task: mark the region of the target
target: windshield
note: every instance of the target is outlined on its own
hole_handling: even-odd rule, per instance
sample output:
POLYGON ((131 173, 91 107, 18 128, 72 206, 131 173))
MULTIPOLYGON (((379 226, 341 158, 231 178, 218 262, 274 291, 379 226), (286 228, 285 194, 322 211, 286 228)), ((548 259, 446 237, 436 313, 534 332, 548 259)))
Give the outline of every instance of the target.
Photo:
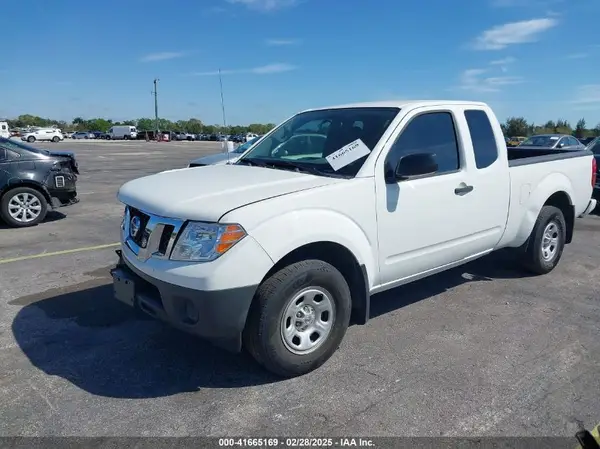
POLYGON ((10 139, 0 138, 0 145, 8 149, 23 149, 38 154, 44 154, 46 155, 50 153, 47 150, 36 148, 14 140, 15 139, 10 139))
POLYGON ((238 146, 233 152, 234 153, 239 154, 243 153, 250 148, 251 145, 258 140, 257 136, 256 138, 252 138, 252 139, 243 144, 238 146))
POLYGON ((558 141, 560 136, 539 135, 541 136, 535 136, 531 137, 524 141, 521 145, 526 146, 553 147, 558 141))
POLYGON ((304 112, 296 115, 267 135, 236 163, 300 171, 308 171, 314 174, 353 177, 357 174, 366 159, 392 121, 399 112, 399 108, 389 107, 358 107, 354 108, 327 109, 304 112))

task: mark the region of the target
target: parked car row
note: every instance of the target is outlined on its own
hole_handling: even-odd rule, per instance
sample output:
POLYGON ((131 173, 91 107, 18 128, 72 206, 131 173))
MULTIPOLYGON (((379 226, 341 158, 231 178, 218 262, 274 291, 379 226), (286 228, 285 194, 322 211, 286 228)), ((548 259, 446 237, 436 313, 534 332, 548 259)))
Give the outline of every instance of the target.
POLYGON ((549 148, 584 147, 590 143, 595 137, 579 138, 580 139, 568 134, 560 134, 543 134, 526 137, 519 136, 515 137, 504 137, 508 147, 515 147, 524 145, 527 146, 532 146, 549 148))

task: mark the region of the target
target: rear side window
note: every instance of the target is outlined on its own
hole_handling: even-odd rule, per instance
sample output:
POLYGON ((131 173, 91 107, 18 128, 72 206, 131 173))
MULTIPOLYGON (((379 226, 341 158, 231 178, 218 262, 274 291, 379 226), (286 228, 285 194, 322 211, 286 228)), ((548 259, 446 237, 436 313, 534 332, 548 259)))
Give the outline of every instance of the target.
POLYGON ((477 169, 482 169, 487 167, 494 163, 498 157, 498 151, 495 136, 488 116, 485 111, 479 110, 465 110, 465 116, 471 136, 477 169))

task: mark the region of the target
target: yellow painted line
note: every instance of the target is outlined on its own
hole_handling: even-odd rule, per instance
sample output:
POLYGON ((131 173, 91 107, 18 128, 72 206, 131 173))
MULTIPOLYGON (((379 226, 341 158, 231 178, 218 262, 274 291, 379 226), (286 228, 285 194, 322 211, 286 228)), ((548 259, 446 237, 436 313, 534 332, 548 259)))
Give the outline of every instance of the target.
POLYGON ((66 250, 44 253, 34 255, 3 259, 0 259, 0 264, 3 264, 21 261, 41 258, 55 256, 71 254, 81 252, 83 252, 104 249, 120 246, 120 243, 110 243, 112 244, 107 244, 66 250))

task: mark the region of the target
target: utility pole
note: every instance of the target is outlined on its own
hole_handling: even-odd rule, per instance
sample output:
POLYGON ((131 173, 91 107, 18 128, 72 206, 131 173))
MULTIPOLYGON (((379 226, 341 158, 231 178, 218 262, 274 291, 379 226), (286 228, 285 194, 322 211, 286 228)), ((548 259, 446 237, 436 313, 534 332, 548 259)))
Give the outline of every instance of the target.
POLYGON ((157 82, 160 80, 157 78, 155 79, 154 80, 154 92, 153 90, 154 98, 155 118, 155 136, 156 140, 160 140, 158 138, 159 129, 158 114, 158 110, 157 89, 157 82))

